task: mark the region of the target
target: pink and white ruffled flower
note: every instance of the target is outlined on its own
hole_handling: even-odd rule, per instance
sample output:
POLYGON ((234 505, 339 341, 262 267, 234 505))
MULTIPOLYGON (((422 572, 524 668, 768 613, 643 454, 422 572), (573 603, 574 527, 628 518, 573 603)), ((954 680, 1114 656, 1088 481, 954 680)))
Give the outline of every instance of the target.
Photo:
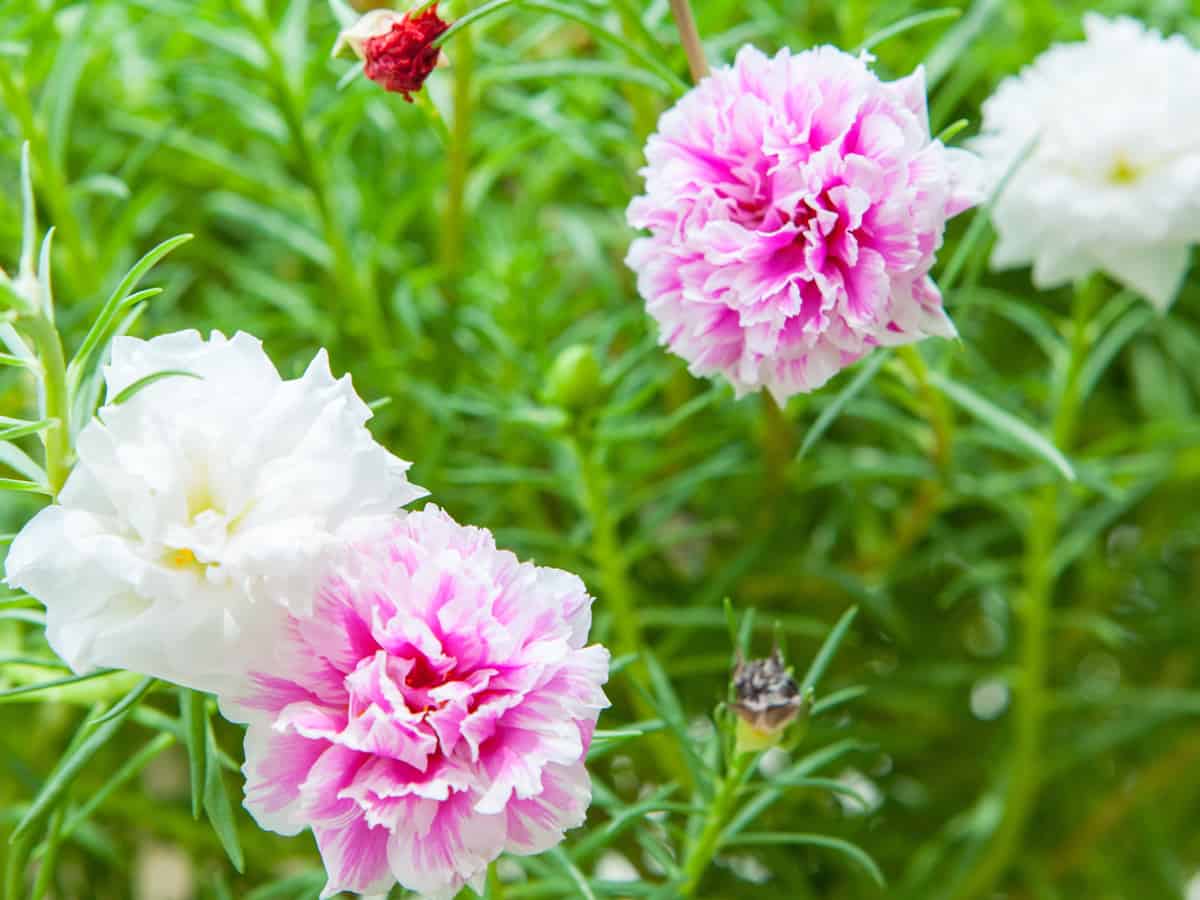
POLYGON ((952 337, 956 333, 929 274, 948 219, 980 201, 973 156, 930 139, 923 70, 886 84, 867 67, 868 59, 825 46, 794 55, 785 49, 772 58, 746 45, 731 66, 716 70, 663 115, 646 148, 645 194, 632 200, 627 213, 630 224, 651 234, 633 241, 626 263, 637 273, 639 290, 661 328, 661 341, 686 360, 694 375, 725 375, 739 396, 766 387, 780 403, 795 393, 811 391, 877 346, 905 344, 930 336, 952 337))
POLYGON ((607 680, 609 655, 601 645, 586 646, 591 600, 580 578, 562 571, 519 562, 512 553, 498 550, 489 531, 460 525, 435 506, 398 518, 389 530, 355 544, 324 581, 313 617, 291 619, 283 639, 292 658, 283 671, 256 674, 250 696, 221 699, 226 716, 250 723, 245 740, 246 806, 262 827, 289 835, 311 826, 329 873, 324 898, 342 890, 381 894, 396 882, 429 898, 450 898, 466 883, 480 890, 488 866, 500 853, 535 854, 558 844, 565 830, 582 824, 592 793, 584 761, 599 711, 609 705, 601 686, 607 680))

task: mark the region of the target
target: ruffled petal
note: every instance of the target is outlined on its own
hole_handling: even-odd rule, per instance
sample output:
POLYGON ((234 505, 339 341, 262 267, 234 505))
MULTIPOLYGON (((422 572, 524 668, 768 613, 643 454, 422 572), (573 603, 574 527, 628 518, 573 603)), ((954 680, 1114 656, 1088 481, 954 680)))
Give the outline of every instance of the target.
POLYGON ((583 763, 599 713, 608 703, 602 688, 608 676, 609 654, 603 647, 585 645, 592 601, 578 577, 524 563, 498 547, 487 530, 461 526, 437 507, 393 519, 390 528, 366 533, 339 557, 321 585, 314 617, 290 617, 275 658, 289 661, 278 673, 252 673, 249 692, 221 704, 230 715, 247 722, 247 804, 263 826, 291 833, 306 824, 313 828, 329 869, 328 892, 385 888, 389 877, 427 897, 452 897, 463 885, 479 883, 489 864, 508 846, 519 851, 547 847, 583 820, 591 793, 583 763), (385 853, 387 874, 379 866, 385 853))
POLYGON ((627 220, 651 233, 634 241, 626 258, 664 342, 698 376, 722 375, 740 396, 766 387, 781 403, 794 394, 814 390, 847 365, 886 341, 912 341, 953 330, 942 324, 906 332, 902 323, 946 318, 941 310, 895 310, 912 295, 902 288, 930 271, 947 219, 980 201, 980 181, 969 154, 930 140, 922 70, 898 82, 884 83, 868 68, 866 58, 823 47, 795 55, 785 50, 770 58, 749 45, 740 49, 732 66, 716 70, 664 114, 646 147, 645 193, 630 202, 627 220))

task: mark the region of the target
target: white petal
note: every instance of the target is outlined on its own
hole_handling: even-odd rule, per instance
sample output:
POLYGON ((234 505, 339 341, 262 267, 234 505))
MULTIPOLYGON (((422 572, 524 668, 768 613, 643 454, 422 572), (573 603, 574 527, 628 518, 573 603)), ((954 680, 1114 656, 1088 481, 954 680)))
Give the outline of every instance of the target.
POLYGON ((337 56, 344 46, 349 46, 360 59, 364 59, 364 46, 369 39, 388 33, 394 24, 403 18, 403 14, 393 10, 376 9, 367 12, 353 25, 339 34, 332 51, 332 56, 337 56))
POLYGON ((1073 247, 1046 246, 1035 256, 1032 277, 1034 285, 1040 289, 1050 289, 1087 276, 1093 269, 1090 259, 1073 247))
POLYGON ((1189 265, 1190 248, 1185 245, 1167 245, 1148 246, 1131 251, 1111 253, 1103 258, 1100 267, 1115 279, 1143 296, 1160 311, 1165 311, 1173 302, 1181 286, 1189 265))

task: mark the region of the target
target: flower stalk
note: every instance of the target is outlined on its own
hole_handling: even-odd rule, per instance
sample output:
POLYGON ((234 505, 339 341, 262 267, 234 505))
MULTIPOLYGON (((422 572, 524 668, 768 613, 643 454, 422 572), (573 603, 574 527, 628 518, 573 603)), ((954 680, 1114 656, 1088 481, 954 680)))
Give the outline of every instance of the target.
POLYGON ((912 344, 896 348, 897 354, 917 383, 922 410, 933 433, 934 442, 931 452, 931 459, 939 470, 944 471, 950 463, 950 455, 953 438, 953 420, 944 397, 930 382, 928 365, 919 351, 912 344))
POLYGON ((637 652, 642 643, 641 626, 633 591, 628 576, 628 564, 620 545, 616 521, 610 505, 610 480, 600 457, 598 448, 581 446, 576 440, 572 445, 578 462, 583 487, 585 508, 592 525, 592 554, 605 594, 605 601, 613 613, 614 631, 613 651, 616 656, 637 652))
POLYGON ((919 351, 911 345, 895 348, 898 358, 916 382, 921 412, 931 429, 933 440, 929 453, 931 461, 938 471, 936 476, 922 480, 912 503, 902 511, 891 531, 893 537, 887 548, 867 560, 865 568, 878 572, 885 572, 905 556, 925 535, 934 522, 945 492, 946 478, 950 467, 954 432, 954 420, 944 397, 930 381, 928 365, 919 351))
MULTIPOLYGON (((1060 482, 1056 479, 1037 492, 1030 502, 1030 523, 1023 567, 1024 585, 1019 612, 1021 643, 1014 743, 1003 817, 983 855, 954 895, 959 900, 973 900, 986 897, 1007 869, 1018 848, 1027 823, 1035 805, 1045 775, 1042 754, 1046 713, 1049 706, 1049 638, 1050 612, 1056 575, 1053 566, 1053 554, 1059 535, 1060 482)), ((1090 346, 1089 329, 1102 292, 1094 278, 1076 288, 1069 358, 1060 397, 1051 427, 1057 446, 1066 452, 1073 438, 1082 398, 1079 378, 1090 346)))
POLYGON ((683 897, 694 897, 704 875, 720 847, 723 832, 734 811, 738 795, 748 779, 760 754, 755 752, 744 752, 735 754, 727 771, 717 788, 702 831, 685 856, 683 866, 684 880, 680 892, 683 897))
POLYGON ((388 329, 382 308, 369 283, 359 273, 359 263, 355 260, 333 194, 327 169, 306 126, 302 101, 288 75, 289 70, 277 45, 270 22, 247 4, 238 3, 268 60, 266 70, 292 145, 297 155, 302 177, 316 206, 324 237, 333 257, 331 276, 337 293, 348 296, 357 309, 358 319, 353 330, 377 355, 389 352, 388 329))
POLYGON ((783 404, 779 403, 769 392, 764 392, 762 399, 763 415, 763 444, 762 449, 767 476, 765 486, 767 493, 763 509, 773 515, 776 499, 784 492, 787 479, 787 468, 796 453, 794 428, 787 416, 783 404))
MULTIPOLYGON (((440 254, 446 288, 449 295, 454 296, 458 290, 457 283, 463 271, 465 235, 465 193, 469 167, 472 118, 474 61, 474 38, 470 28, 464 28, 456 35, 453 59, 453 117, 447 163, 447 182, 446 205, 441 236, 440 254)), ((462 14, 468 13, 471 5, 464 2, 462 14)))
POLYGON ((681 43, 687 57, 690 73, 693 81, 698 82, 710 74, 709 67, 689 0, 670 0, 670 8, 678 30, 681 43))
POLYGON ((807 718, 812 709, 814 690, 811 682, 802 688, 796 683, 777 643, 769 657, 745 660, 741 647, 737 651, 730 686, 730 699, 727 709, 735 723, 731 741, 726 744, 726 772, 714 790, 704 825, 684 856, 682 897, 693 896, 721 845, 725 830, 737 804, 737 799, 754 771, 762 752, 779 744, 788 728, 801 717, 807 718))
POLYGON ((64 808, 60 806, 52 815, 47 829, 47 833, 43 846, 45 848, 40 861, 31 900, 44 900, 51 888, 51 881, 57 870, 56 866, 58 851, 62 841, 62 832, 64 817, 64 808))
MULTIPOLYGON (((633 45, 640 45, 652 59, 661 60, 662 49, 642 20, 639 13, 630 0, 612 0, 619 18, 622 35, 633 45)), ((622 84, 622 91, 630 105, 633 119, 633 132, 638 142, 643 142, 654 130, 659 112, 655 101, 640 85, 622 84)), ((677 78, 677 89, 681 93, 686 91, 690 85, 677 78)), ((667 71, 674 75, 673 71, 667 66, 667 71)))
POLYGON ((71 465, 70 423, 71 397, 66 360, 60 336, 55 324, 51 268, 51 245, 56 229, 50 228, 42 242, 40 256, 37 252, 37 224, 32 181, 31 145, 27 142, 22 149, 21 170, 22 198, 22 243, 17 280, 11 283, 4 275, 4 288, 16 305, 12 313, 32 341, 39 377, 40 418, 49 423, 40 433, 44 451, 44 468, 47 484, 52 496, 56 496, 66 480, 71 465))
POLYGON ((70 425, 70 404, 65 357, 60 337, 54 324, 42 309, 24 322, 26 332, 33 341, 41 369, 42 406, 41 416, 51 422, 41 434, 45 456, 45 468, 48 484, 53 496, 57 496, 65 482, 71 466, 70 425))
POLYGON ((36 837, 34 834, 26 833, 7 847, 7 860, 4 872, 4 900, 20 900, 24 887, 24 877, 29 855, 36 837))

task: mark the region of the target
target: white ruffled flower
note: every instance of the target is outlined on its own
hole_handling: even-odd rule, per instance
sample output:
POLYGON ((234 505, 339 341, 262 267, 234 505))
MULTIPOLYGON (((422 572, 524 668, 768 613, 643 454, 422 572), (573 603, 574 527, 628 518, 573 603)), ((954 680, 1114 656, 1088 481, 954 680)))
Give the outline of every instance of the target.
POLYGON ((240 332, 230 339, 215 331, 207 341, 193 330, 145 340, 122 337, 114 340, 111 362, 105 369, 108 403, 78 437, 78 462, 55 504, 38 513, 14 540, 6 564, 7 582, 41 599, 47 609, 47 637, 54 650, 77 672, 108 666, 133 670, 208 691, 238 689, 247 667, 267 670, 288 612, 301 617, 310 612, 320 568, 347 537, 426 492, 407 481, 408 464, 375 442, 364 424, 371 414, 346 377, 333 379, 323 349, 299 379, 283 380, 255 337, 240 332), (198 377, 170 376, 147 384, 118 406, 112 399, 149 374, 179 369, 198 377))
POLYGON ((1165 38, 1134 20, 1084 16, 1085 42, 1053 46, 1018 75, 1005 80, 983 107, 982 133, 971 145, 984 159, 994 184, 1032 147, 999 198, 993 217, 999 238, 991 261, 997 269, 1033 264, 1033 282, 1039 288, 1051 288, 1101 270, 1164 310, 1173 301, 1188 267, 1190 246, 1200 240, 1200 53, 1180 35, 1165 38))

